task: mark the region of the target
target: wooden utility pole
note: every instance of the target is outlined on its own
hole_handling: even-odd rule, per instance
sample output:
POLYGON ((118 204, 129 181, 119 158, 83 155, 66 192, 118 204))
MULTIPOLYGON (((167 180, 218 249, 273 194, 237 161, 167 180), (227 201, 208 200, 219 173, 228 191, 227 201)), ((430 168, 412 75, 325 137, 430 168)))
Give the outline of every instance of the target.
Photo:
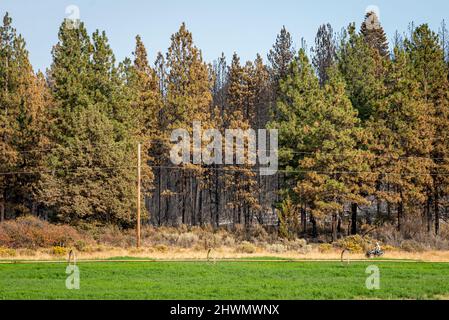
POLYGON ((138 159, 137 174, 137 218, 136 243, 137 248, 141 247, 140 246, 141 238, 141 145, 139 142, 138 146, 137 155, 138 159))

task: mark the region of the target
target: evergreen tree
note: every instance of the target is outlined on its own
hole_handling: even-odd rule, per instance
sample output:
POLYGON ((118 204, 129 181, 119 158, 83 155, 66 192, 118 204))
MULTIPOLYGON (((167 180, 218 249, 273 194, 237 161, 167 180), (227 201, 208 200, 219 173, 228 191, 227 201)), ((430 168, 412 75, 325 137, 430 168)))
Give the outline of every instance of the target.
POLYGON ((291 34, 286 29, 284 25, 280 32, 277 36, 276 41, 268 55, 269 67, 269 71, 271 82, 271 97, 270 101, 271 115, 276 118, 279 114, 277 108, 277 101, 281 92, 280 85, 280 81, 288 75, 290 65, 295 55, 295 50, 293 47, 293 42, 291 34))
MULTIPOLYGON (((389 207, 393 205, 397 206, 397 221, 398 229, 401 229, 403 221, 406 217, 406 211, 417 214, 416 208, 422 207, 425 202, 428 191, 432 184, 431 173, 433 165, 431 160, 432 142, 434 133, 429 116, 432 112, 433 106, 420 96, 418 83, 412 72, 409 55, 400 48, 394 48, 394 59, 390 65, 386 80, 387 94, 379 103, 372 119, 368 126, 373 134, 375 140, 371 147, 372 152, 377 156, 372 164, 372 169, 382 173, 378 177, 378 185, 383 186, 377 192, 379 199, 387 202, 389 207)), ((386 218, 391 219, 391 215, 386 218)))
POLYGON ((420 85, 420 91, 422 98, 431 104, 432 106, 428 113, 432 119, 427 123, 434 127, 435 136, 433 142, 433 149, 431 154, 434 161, 434 167, 432 171, 433 183, 431 199, 428 201, 434 204, 433 212, 434 210, 435 234, 439 234, 440 212, 441 201, 447 193, 447 179, 445 173, 449 172, 449 168, 447 157, 449 150, 448 140, 449 138, 449 109, 448 90, 449 86, 447 68, 444 59, 444 53, 437 35, 429 29, 428 25, 424 24, 414 29, 411 38, 405 41, 406 52, 410 55, 413 75, 420 85))
POLYGON ((352 104, 358 111, 360 118, 364 121, 368 120, 372 114, 376 103, 384 95, 383 78, 385 74, 385 66, 386 62, 375 49, 371 48, 364 39, 364 37, 356 33, 354 24, 351 24, 348 28, 343 37, 338 53, 338 66, 345 80, 352 104))
MULTIPOLYGON (((166 110, 164 113, 167 123, 166 129, 169 130, 182 128, 192 132, 192 121, 201 121, 203 128, 214 127, 211 124, 210 106, 212 101, 212 84, 207 64, 203 62, 201 51, 194 45, 192 35, 183 23, 178 32, 172 35, 171 40, 171 44, 166 55, 167 77, 166 110)), ((186 223, 187 220, 186 211, 188 205, 191 209, 190 223, 194 225, 202 223, 203 217, 203 210, 202 203, 204 184, 201 178, 203 170, 200 166, 195 166, 191 168, 182 168, 177 176, 179 178, 177 186, 182 186, 183 190, 180 201, 183 213, 181 223, 186 223), (186 190, 193 190, 189 195, 186 190)), ((167 215, 172 213, 167 208, 167 215)), ((167 221, 172 217, 166 217, 167 221)))
POLYGON ((334 65, 336 58, 336 45, 334 33, 331 24, 324 24, 319 27, 315 40, 315 46, 312 50, 313 56, 312 63, 317 72, 320 81, 320 85, 324 85, 328 78, 327 73, 327 69, 334 65))
POLYGON ((270 63, 270 71, 272 79, 273 84, 277 85, 281 79, 284 79, 287 74, 289 70, 290 63, 291 63, 295 54, 295 51, 293 47, 293 41, 291 35, 284 26, 283 26, 280 32, 277 36, 276 41, 268 55, 268 60, 270 63))
POLYGON ((5 220, 5 213, 8 199, 10 196, 7 191, 12 182, 10 177, 4 173, 13 171, 16 160, 18 156, 13 144, 13 136, 16 128, 14 119, 17 114, 17 108, 14 108, 13 91, 15 86, 14 81, 17 76, 13 71, 13 56, 14 40, 16 36, 16 32, 11 25, 12 20, 7 13, 3 19, 3 23, 0 27, 0 106, 1 110, 0 115, 0 170, 3 174, 0 177, 0 221, 5 220))
POLYGON ((48 147, 46 143, 46 124, 49 104, 46 85, 42 75, 36 76, 29 61, 24 39, 18 35, 12 25, 12 20, 7 13, 3 20, 3 24, 0 28, 0 54, 2 58, 0 64, 0 103, 1 107, 0 118, 0 145, 1 151, 0 171, 4 174, 0 175, 0 220, 5 219, 5 211, 8 210, 10 217, 30 213, 37 214, 39 202, 38 190, 41 179, 40 172, 47 170, 43 162, 43 152, 39 149, 48 147))
POLYGON ((63 221, 74 223, 82 221, 97 221, 113 223, 129 226, 134 222, 135 194, 135 167, 131 164, 136 162, 135 152, 137 144, 128 130, 130 126, 125 115, 127 110, 126 99, 122 91, 123 87, 115 65, 115 59, 109 45, 105 34, 96 31, 90 39, 83 24, 76 28, 70 28, 64 20, 59 33, 59 41, 53 51, 53 63, 49 73, 53 96, 58 107, 53 115, 55 123, 51 133, 55 151, 50 154, 48 160, 54 171, 46 176, 46 188, 42 191, 47 205, 54 209, 57 218, 63 221))
MULTIPOLYGON (((227 96, 227 109, 225 115, 224 127, 227 129, 247 130, 253 128, 256 123, 256 90, 257 83, 254 77, 255 70, 253 63, 247 62, 244 67, 240 65, 240 58, 235 53, 228 71, 227 96)), ((226 176, 227 180, 227 187, 232 196, 228 202, 229 207, 233 210, 233 218, 235 223, 244 223, 248 227, 250 223, 251 212, 255 210, 259 209, 258 197, 256 197, 257 181, 253 166, 249 163, 247 158, 244 165, 237 166, 230 166, 226 176)))
POLYGON ((388 41, 384 30, 380 23, 379 18, 375 12, 371 11, 366 14, 365 19, 361 27, 361 33, 368 45, 372 48, 376 49, 382 57, 389 57, 389 50, 388 41))
MULTIPOLYGON (((160 83, 155 70, 149 65, 146 49, 140 37, 136 36, 136 47, 134 53, 134 62, 127 75, 127 83, 132 95, 130 103, 130 114, 132 114, 133 134, 138 141, 142 143, 142 162, 143 166, 142 183, 145 194, 149 196, 153 186, 153 167, 158 167, 165 165, 167 160, 165 155, 168 153, 168 140, 167 133, 164 129, 165 125, 163 121, 163 104, 160 83)), ((161 175, 161 169, 157 168, 157 178, 160 183, 161 175)), ((160 204, 158 208, 160 212, 160 204)))
MULTIPOLYGON (((280 81, 280 94, 277 106, 279 111, 279 115, 277 119, 269 123, 269 128, 276 129, 279 131, 279 168, 285 172, 284 176, 285 180, 280 191, 284 198, 288 195, 297 203, 300 201, 291 191, 296 185, 303 175, 299 167, 300 161, 304 158, 304 154, 311 151, 307 142, 304 138, 304 131, 300 130, 307 121, 307 117, 311 116, 317 105, 323 103, 324 97, 318 81, 303 49, 301 49, 290 66, 290 69, 286 78, 280 81)), ((314 233, 316 233, 316 220, 314 216, 310 214, 310 219, 313 225, 314 233)), ((305 218, 303 215, 302 220, 303 225, 305 225, 305 218)), ((298 198, 302 199, 301 194, 298 198)))
POLYGON ((208 113, 206 111, 209 107, 212 98, 210 89, 211 87, 207 65, 203 61, 201 52, 193 43, 192 35, 186 28, 183 22, 178 32, 171 36, 171 45, 168 50, 166 61, 168 72, 167 103, 169 109, 168 112, 171 126, 178 128, 187 124, 191 127, 191 123, 195 120, 202 121, 208 121, 208 113))

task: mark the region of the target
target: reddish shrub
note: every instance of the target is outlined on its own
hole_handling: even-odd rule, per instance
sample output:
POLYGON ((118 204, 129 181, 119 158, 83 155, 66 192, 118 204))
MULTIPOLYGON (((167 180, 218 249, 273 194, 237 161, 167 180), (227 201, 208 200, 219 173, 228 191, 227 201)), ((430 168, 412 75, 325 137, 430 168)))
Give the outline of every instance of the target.
POLYGON ((31 216, 27 216, 12 220, 6 221, 0 224, 0 246, 3 246, 11 248, 31 248, 59 246, 65 247, 73 245, 81 241, 86 240, 86 236, 81 234, 75 229, 69 226, 63 225, 54 225, 47 222, 31 216))

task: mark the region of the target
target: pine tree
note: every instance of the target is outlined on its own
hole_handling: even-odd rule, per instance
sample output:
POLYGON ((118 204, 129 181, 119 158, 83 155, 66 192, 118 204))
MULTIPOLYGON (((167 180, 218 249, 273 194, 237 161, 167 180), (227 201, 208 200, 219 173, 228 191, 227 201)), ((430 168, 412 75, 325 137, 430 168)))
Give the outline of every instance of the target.
POLYGON ((329 69, 329 80, 322 90, 304 50, 300 50, 299 54, 292 65, 290 74, 285 81, 281 82, 281 88, 285 99, 281 100, 278 105, 281 112, 280 121, 270 125, 279 129, 280 143, 280 160, 284 169, 290 171, 289 180, 295 191, 293 198, 307 210, 314 226, 315 234, 317 219, 331 218, 334 232, 334 241, 336 237, 338 217, 342 214, 344 205, 349 202, 361 204, 366 204, 364 193, 370 192, 365 182, 370 180, 368 164, 366 160, 369 155, 359 147, 364 135, 363 131, 359 126, 359 120, 357 114, 346 94, 344 82, 342 77, 335 68, 329 69))
MULTIPOLYGON (((277 107, 279 114, 277 118, 269 123, 269 129, 278 129, 279 135, 279 169, 285 172, 281 190, 278 192, 285 198, 289 195, 296 203, 305 202, 301 193, 298 198, 292 191, 296 186, 302 175, 299 166, 300 161, 304 158, 304 153, 310 152, 308 141, 304 141, 304 132, 300 130, 307 121, 307 117, 310 116, 317 107, 316 105, 323 103, 324 97, 318 81, 310 64, 304 50, 301 49, 290 66, 288 74, 285 79, 280 81, 280 93, 277 107)), ((316 220, 313 215, 309 215, 313 225, 314 233, 316 232, 316 220)), ((302 220, 303 225, 305 225, 304 214, 302 220)))
MULTIPOLYGON (((3 173, 13 171, 16 160, 18 156, 13 144, 13 137, 15 130, 14 124, 15 124, 14 118, 16 117, 17 111, 14 107, 13 92, 15 86, 14 81, 14 72, 12 72, 14 40, 16 36, 16 32, 11 25, 12 20, 7 13, 3 19, 3 23, 0 27, 0 111, 0 171, 3 173)), ((8 199, 10 196, 7 191, 11 183, 11 178, 5 174, 0 175, 0 221, 5 220, 5 213, 8 199)))
POLYGON ((269 67, 269 71, 271 82, 271 97, 270 106, 271 110, 270 112, 272 117, 277 117, 279 114, 279 110, 277 110, 277 101, 281 93, 280 85, 280 81, 286 78, 290 69, 290 65, 295 55, 295 50, 293 47, 293 40, 291 35, 284 26, 283 26, 280 32, 277 36, 276 41, 268 55, 269 67))
MULTIPOLYGON (((413 74, 410 62, 410 56, 400 48, 395 48, 393 60, 389 67, 389 71, 386 78, 387 95, 380 101, 371 121, 368 125, 376 141, 371 146, 371 150, 376 156, 372 166, 373 170, 381 173, 378 177, 378 198, 387 202, 389 207, 394 204, 397 208, 397 224, 400 231, 407 212, 417 213, 416 208, 422 207, 426 200, 427 193, 432 184, 431 171, 433 164, 431 160, 432 142, 434 133, 429 116, 432 112, 432 105, 426 102, 419 93, 419 84, 413 74)), ((391 220, 391 216, 386 218, 391 220)))
POLYGON ((213 71, 215 79, 213 89, 213 105, 218 106, 220 110, 220 114, 223 116, 224 112, 226 108, 226 97, 228 77, 228 71, 226 59, 223 52, 222 55, 214 62, 213 71))
POLYGON ((193 43, 192 35, 186 28, 184 22, 178 32, 171 36, 171 45, 168 50, 166 61, 168 71, 167 103, 169 108, 169 113, 171 126, 178 128, 181 125, 190 124, 195 120, 202 121, 207 121, 208 113, 203 111, 208 109, 212 98, 210 90, 211 86, 207 65, 203 61, 201 52, 193 43))
MULTIPOLYGON (((211 120, 210 107, 212 100, 212 84, 207 64, 203 60, 201 52, 194 44, 192 35, 187 29, 183 22, 178 32, 172 35, 171 39, 171 43, 166 56, 166 64, 168 72, 167 77, 166 108, 164 113, 167 123, 166 129, 170 130, 182 128, 192 132, 192 125, 193 121, 201 121, 203 129, 211 127, 211 120)), ((191 168, 183 168, 179 170, 177 186, 182 186, 183 190, 180 201, 183 212, 182 217, 182 223, 186 223, 187 219, 186 212, 188 205, 191 209, 190 221, 194 225, 201 224, 203 219, 203 210, 202 203, 204 183, 201 178, 203 168, 199 166, 195 166, 191 168), (187 190, 193 190, 191 194, 187 194, 187 190)), ((167 223, 171 218, 172 217, 166 217, 167 223)), ((171 212, 167 208, 167 215, 171 212)))
POLYGON ((134 221, 135 167, 131 164, 136 161, 135 153, 136 143, 129 131, 130 125, 126 116, 128 109, 122 83, 115 65, 115 59, 105 34, 96 31, 90 39, 82 23, 76 28, 69 28, 66 20, 60 28, 58 44, 54 47, 53 56, 54 60, 49 74, 53 96, 58 107, 53 115, 55 124, 51 133, 55 151, 50 154, 48 160, 53 169, 52 174, 46 174, 46 187, 43 193, 47 205, 54 210, 57 219, 72 223, 83 221, 97 221, 115 223, 129 227, 134 221))
MULTIPOLYGON (((257 88, 257 82, 254 76, 255 70, 252 62, 247 62, 244 67, 240 63, 240 58, 235 53, 228 71, 227 96, 227 109, 225 115, 224 127, 227 129, 236 129, 245 131, 254 127, 256 123, 256 104, 257 88)), ((258 198, 255 196, 257 192, 257 181, 253 166, 249 163, 247 158, 244 165, 229 166, 229 171, 226 176, 226 185, 229 191, 232 195, 228 202, 233 212, 233 222, 239 224, 243 223, 248 227, 251 222, 251 213, 259 209, 258 198)))
POLYGON ((334 65, 336 58, 336 45, 334 33, 331 24, 324 24, 319 27, 315 40, 315 46, 312 50, 313 56, 312 63, 317 72, 322 87, 328 78, 327 73, 327 69, 334 65))
POLYGON ((40 172, 47 170, 43 162, 43 152, 39 149, 47 147, 45 134, 49 103, 46 85, 42 75, 35 76, 29 60, 24 39, 18 35, 12 25, 12 20, 7 13, 3 21, 3 25, 0 29, 0 53, 2 57, 0 65, 0 81, 1 85, 0 98, 1 111, 0 116, 0 148, 2 149, 0 171, 6 173, 0 176, 0 220, 5 219, 5 212, 7 208, 11 216, 15 216, 30 213, 37 214, 39 199, 38 192, 41 179, 40 172))
POLYGON ((389 57, 389 50, 388 41, 384 30, 380 23, 379 18, 375 12, 371 11, 365 15, 365 19, 361 27, 361 33, 368 45, 372 48, 376 49, 382 57, 389 57))
POLYGON ((345 80, 352 104, 358 111, 360 118, 364 121, 368 120, 372 114, 376 103, 384 95, 383 78, 385 74, 385 66, 386 62, 375 49, 371 48, 364 39, 364 37, 356 33, 354 24, 351 24, 348 28, 343 37, 338 53, 338 66, 345 80))
MULTIPOLYGON (((155 70, 149 65, 146 49, 140 37, 136 36, 136 47, 134 53, 134 62, 127 75, 127 82, 132 94, 130 105, 133 125, 135 138, 142 144, 142 158, 143 168, 142 183, 144 192, 148 197, 153 187, 153 179, 154 172, 153 167, 159 167, 166 164, 166 159, 168 139, 167 134, 164 129, 165 125, 163 121, 163 104, 160 83, 155 70)), ((161 169, 157 168, 157 178, 160 182, 161 176, 161 169)), ((158 216, 160 216, 160 200, 158 210, 158 216)))
POLYGON ((276 41, 268 55, 268 60, 270 63, 270 72, 272 81, 277 90, 279 88, 278 85, 279 81, 287 76, 289 69, 290 64, 292 61, 295 54, 295 51, 293 47, 293 41, 291 35, 284 26, 283 26, 280 32, 277 36, 276 41))
POLYGON ((429 29, 428 25, 424 24, 414 29, 410 39, 405 40, 405 45, 406 51, 410 56, 411 63, 414 77, 419 82, 422 98, 432 105, 429 114, 431 118, 429 124, 434 127, 435 136, 433 143, 433 149, 431 154, 434 161, 434 167, 432 171, 433 183, 432 192, 429 201, 434 204, 433 212, 434 210, 435 234, 439 234, 440 212, 441 202, 447 192, 447 181, 445 173, 449 172, 449 167, 447 160, 449 149, 448 143, 449 109, 448 88, 449 88, 447 68, 444 59, 444 53, 437 35, 429 29))

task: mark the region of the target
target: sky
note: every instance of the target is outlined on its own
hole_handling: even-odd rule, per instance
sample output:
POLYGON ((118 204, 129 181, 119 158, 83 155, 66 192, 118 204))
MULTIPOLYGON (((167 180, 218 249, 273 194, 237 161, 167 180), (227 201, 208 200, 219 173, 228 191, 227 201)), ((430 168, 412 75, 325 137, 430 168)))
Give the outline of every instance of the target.
POLYGON ((336 32, 354 21, 360 26, 367 8, 374 6, 378 8, 380 19, 389 39, 393 39, 396 30, 402 33, 406 31, 411 20, 416 24, 427 23, 436 31, 443 19, 449 22, 449 0, 429 0, 425 1, 407 0, 273 0, 183 0, 8 0, 0 0, 0 14, 10 13, 15 27, 26 39, 31 61, 35 69, 44 71, 51 63, 51 48, 57 41, 57 35, 59 27, 64 18, 73 16, 76 12, 65 12, 72 6, 79 8, 79 16, 91 34, 95 29, 105 30, 118 61, 131 56, 135 43, 134 37, 140 34, 148 50, 150 60, 153 62, 158 51, 165 52, 170 44, 170 36, 179 29, 180 24, 184 21, 193 35, 195 44, 202 50, 204 59, 208 62, 212 62, 224 52, 229 59, 234 52, 238 53, 242 61, 254 59, 258 52, 265 58, 283 24, 292 35, 297 49, 301 44, 301 37, 305 40, 309 49, 313 44, 315 35, 320 24, 330 22, 336 32))

